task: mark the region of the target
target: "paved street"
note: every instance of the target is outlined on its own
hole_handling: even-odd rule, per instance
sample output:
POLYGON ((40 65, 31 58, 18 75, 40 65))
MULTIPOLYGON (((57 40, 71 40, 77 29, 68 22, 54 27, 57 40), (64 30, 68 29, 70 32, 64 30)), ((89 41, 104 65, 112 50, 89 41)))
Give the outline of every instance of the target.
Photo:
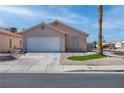
POLYGON ((93 74, 35 74, 31 73, 25 74, 27 73, 20 74, 4 73, 5 74, 0 74, 0 87, 5 88, 36 88, 88 88, 86 87, 93 88, 124 88, 124 74, 93 74))

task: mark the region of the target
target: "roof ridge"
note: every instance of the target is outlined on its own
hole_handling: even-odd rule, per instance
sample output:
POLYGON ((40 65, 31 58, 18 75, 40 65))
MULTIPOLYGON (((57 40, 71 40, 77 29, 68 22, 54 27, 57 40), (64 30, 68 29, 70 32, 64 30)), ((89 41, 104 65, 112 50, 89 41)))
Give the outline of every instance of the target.
POLYGON ((50 28, 60 32, 64 34, 67 34, 62 31, 59 31, 61 30, 56 28, 52 26, 51 26, 43 21, 43 22, 40 23, 26 29, 20 32, 21 33, 23 33, 30 30, 30 29, 34 28, 43 24, 44 25, 45 25, 50 28))
POLYGON ((26 31, 31 29, 37 26, 44 24, 46 25, 47 24, 43 21, 37 24, 27 28, 19 32, 20 33, 26 32, 26 31))
POLYGON ((89 35, 89 34, 83 31, 81 31, 78 29, 74 27, 64 23, 64 22, 57 20, 55 20, 49 23, 50 24, 57 22, 59 23, 72 29, 84 34, 89 35))
POLYGON ((61 31, 61 30, 50 25, 48 25, 49 27, 58 31, 62 33, 67 34, 66 32, 61 31))

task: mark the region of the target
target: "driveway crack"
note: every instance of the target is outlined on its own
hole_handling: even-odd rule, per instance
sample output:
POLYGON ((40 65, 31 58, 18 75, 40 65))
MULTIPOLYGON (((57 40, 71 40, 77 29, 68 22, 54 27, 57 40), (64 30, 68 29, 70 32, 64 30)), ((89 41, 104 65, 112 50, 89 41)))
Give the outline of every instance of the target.
POLYGON ((47 73, 48 67, 50 65, 46 65, 46 67, 44 73, 47 73))

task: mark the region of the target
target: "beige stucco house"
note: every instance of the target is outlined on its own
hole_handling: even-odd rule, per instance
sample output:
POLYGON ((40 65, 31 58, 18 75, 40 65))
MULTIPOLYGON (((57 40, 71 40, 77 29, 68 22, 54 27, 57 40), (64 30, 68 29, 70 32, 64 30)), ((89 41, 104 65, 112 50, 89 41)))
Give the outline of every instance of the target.
POLYGON ((15 49, 23 47, 22 46, 21 41, 22 43, 22 36, 16 33, 15 29, 13 28, 9 29, 11 30, 4 28, 0 28, 0 52, 7 52, 11 49, 15 49))
POLYGON ((62 22, 55 20, 57 21, 50 22, 52 23, 47 24, 43 22, 25 30, 19 33, 22 35, 23 39, 23 48, 24 48, 26 52, 72 52, 87 51, 87 38, 88 34, 82 31, 79 31, 79 30, 68 25, 62 22))

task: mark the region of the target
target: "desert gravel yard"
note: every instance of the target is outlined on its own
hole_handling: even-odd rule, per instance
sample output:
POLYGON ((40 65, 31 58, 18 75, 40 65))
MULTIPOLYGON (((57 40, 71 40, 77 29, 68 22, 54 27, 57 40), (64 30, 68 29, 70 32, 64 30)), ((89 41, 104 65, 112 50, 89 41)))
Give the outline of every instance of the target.
POLYGON ((69 60, 68 57, 73 56, 81 56, 86 55, 93 54, 95 53, 83 53, 85 54, 81 53, 61 53, 60 60, 60 64, 63 65, 79 65, 94 66, 105 66, 120 65, 124 65, 124 56, 108 57, 98 59, 94 59, 85 61, 77 61, 69 60))

